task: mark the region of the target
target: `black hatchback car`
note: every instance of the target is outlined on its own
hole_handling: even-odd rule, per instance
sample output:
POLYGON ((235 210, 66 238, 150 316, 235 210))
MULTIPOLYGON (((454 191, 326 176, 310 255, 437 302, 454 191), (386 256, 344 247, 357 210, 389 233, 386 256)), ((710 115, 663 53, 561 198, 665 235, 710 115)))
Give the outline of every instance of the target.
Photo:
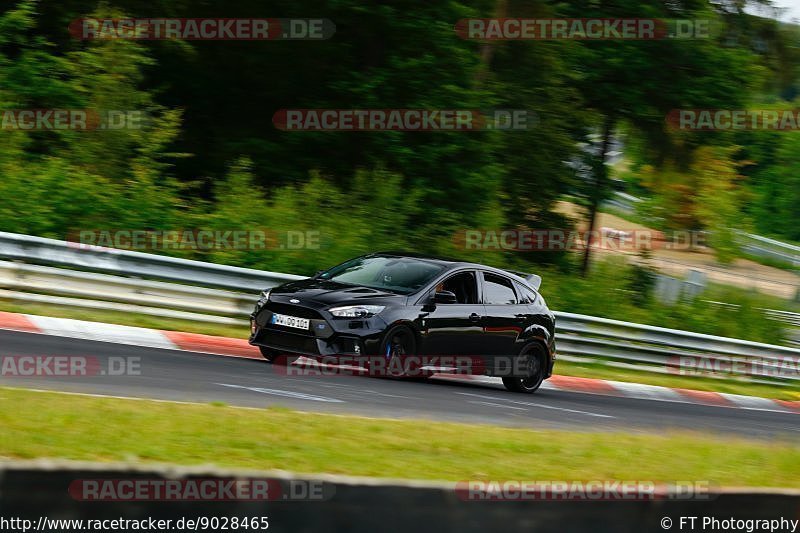
POLYGON ((423 372, 461 372, 502 377, 507 389, 519 392, 533 392, 551 375, 555 358, 555 319, 538 290, 541 278, 477 264, 410 254, 386 252, 358 257, 304 280, 290 282, 263 292, 251 317, 251 344, 259 346, 264 357, 271 362, 285 361, 286 356, 301 355, 330 363, 359 360, 383 363, 414 359, 423 372))

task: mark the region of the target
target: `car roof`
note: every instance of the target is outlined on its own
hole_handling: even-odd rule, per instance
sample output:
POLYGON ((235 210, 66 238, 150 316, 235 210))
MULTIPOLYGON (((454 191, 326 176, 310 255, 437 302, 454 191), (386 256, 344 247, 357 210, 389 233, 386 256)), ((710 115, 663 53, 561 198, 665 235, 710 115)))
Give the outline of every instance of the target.
POLYGON ((448 271, 457 269, 468 268, 472 268, 491 272, 511 278, 529 288, 531 288, 529 283, 525 279, 519 272, 511 271, 498 268, 487 265, 450 258, 447 258, 413 252, 397 251, 383 251, 370 254, 367 256, 390 257, 405 257, 440 264, 446 267, 448 271))
POLYGON ((463 261, 456 259, 412 252, 398 251, 383 251, 370 254, 368 254, 369 256, 390 257, 404 257, 424 260, 426 261, 447 264, 465 263, 463 261))

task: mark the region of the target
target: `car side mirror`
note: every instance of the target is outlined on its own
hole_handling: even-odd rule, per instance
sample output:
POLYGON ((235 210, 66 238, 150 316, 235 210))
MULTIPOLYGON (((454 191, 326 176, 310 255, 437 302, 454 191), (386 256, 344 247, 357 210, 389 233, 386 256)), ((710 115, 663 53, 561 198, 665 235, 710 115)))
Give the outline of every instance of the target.
POLYGON ((448 291, 438 291, 434 294, 433 303, 449 304, 453 304, 457 303, 457 298, 454 292, 448 291))

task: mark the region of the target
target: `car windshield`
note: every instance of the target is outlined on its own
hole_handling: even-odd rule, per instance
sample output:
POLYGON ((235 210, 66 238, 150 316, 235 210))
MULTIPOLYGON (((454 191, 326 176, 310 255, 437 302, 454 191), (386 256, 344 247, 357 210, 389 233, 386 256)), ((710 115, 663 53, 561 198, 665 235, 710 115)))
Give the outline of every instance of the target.
POLYGON ((414 292, 425 285, 444 270, 444 266, 434 263, 413 258, 401 257, 372 256, 357 258, 332 268, 320 275, 320 279, 330 280, 342 283, 386 290, 403 294, 409 294, 414 292))

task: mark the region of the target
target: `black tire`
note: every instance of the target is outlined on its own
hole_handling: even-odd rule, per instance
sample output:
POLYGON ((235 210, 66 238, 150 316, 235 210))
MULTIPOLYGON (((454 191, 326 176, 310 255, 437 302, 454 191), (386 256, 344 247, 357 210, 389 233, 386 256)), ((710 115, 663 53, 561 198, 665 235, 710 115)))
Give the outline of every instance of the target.
POLYGON ((416 338, 413 331, 408 327, 400 325, 392 327, 386 334, 381 345, 381 355, 385 358, 386 368, 386 377, 407 377, 406 373, 401 370, 406 367, 402 356, 412 355, 416 355, 416 338), (400 372, 395 371, 399 367, 400 372))
POLYGON ((503 377, 502 380, 504 385, 509 391, 529 394, 535 392, 541 385, 544 380, 547 367, 545 350, 537 343, 533 343, 524 347, 518 357, 522 359, 520 362, 529 373, 528 377, 503 377))
POLYGON ((280 352, 279 351, 262 346, 259 346, 262 355, 269 363, 279 365, 286 365, 290 363, 296 359, 296 357, 287 355, 280 352))

